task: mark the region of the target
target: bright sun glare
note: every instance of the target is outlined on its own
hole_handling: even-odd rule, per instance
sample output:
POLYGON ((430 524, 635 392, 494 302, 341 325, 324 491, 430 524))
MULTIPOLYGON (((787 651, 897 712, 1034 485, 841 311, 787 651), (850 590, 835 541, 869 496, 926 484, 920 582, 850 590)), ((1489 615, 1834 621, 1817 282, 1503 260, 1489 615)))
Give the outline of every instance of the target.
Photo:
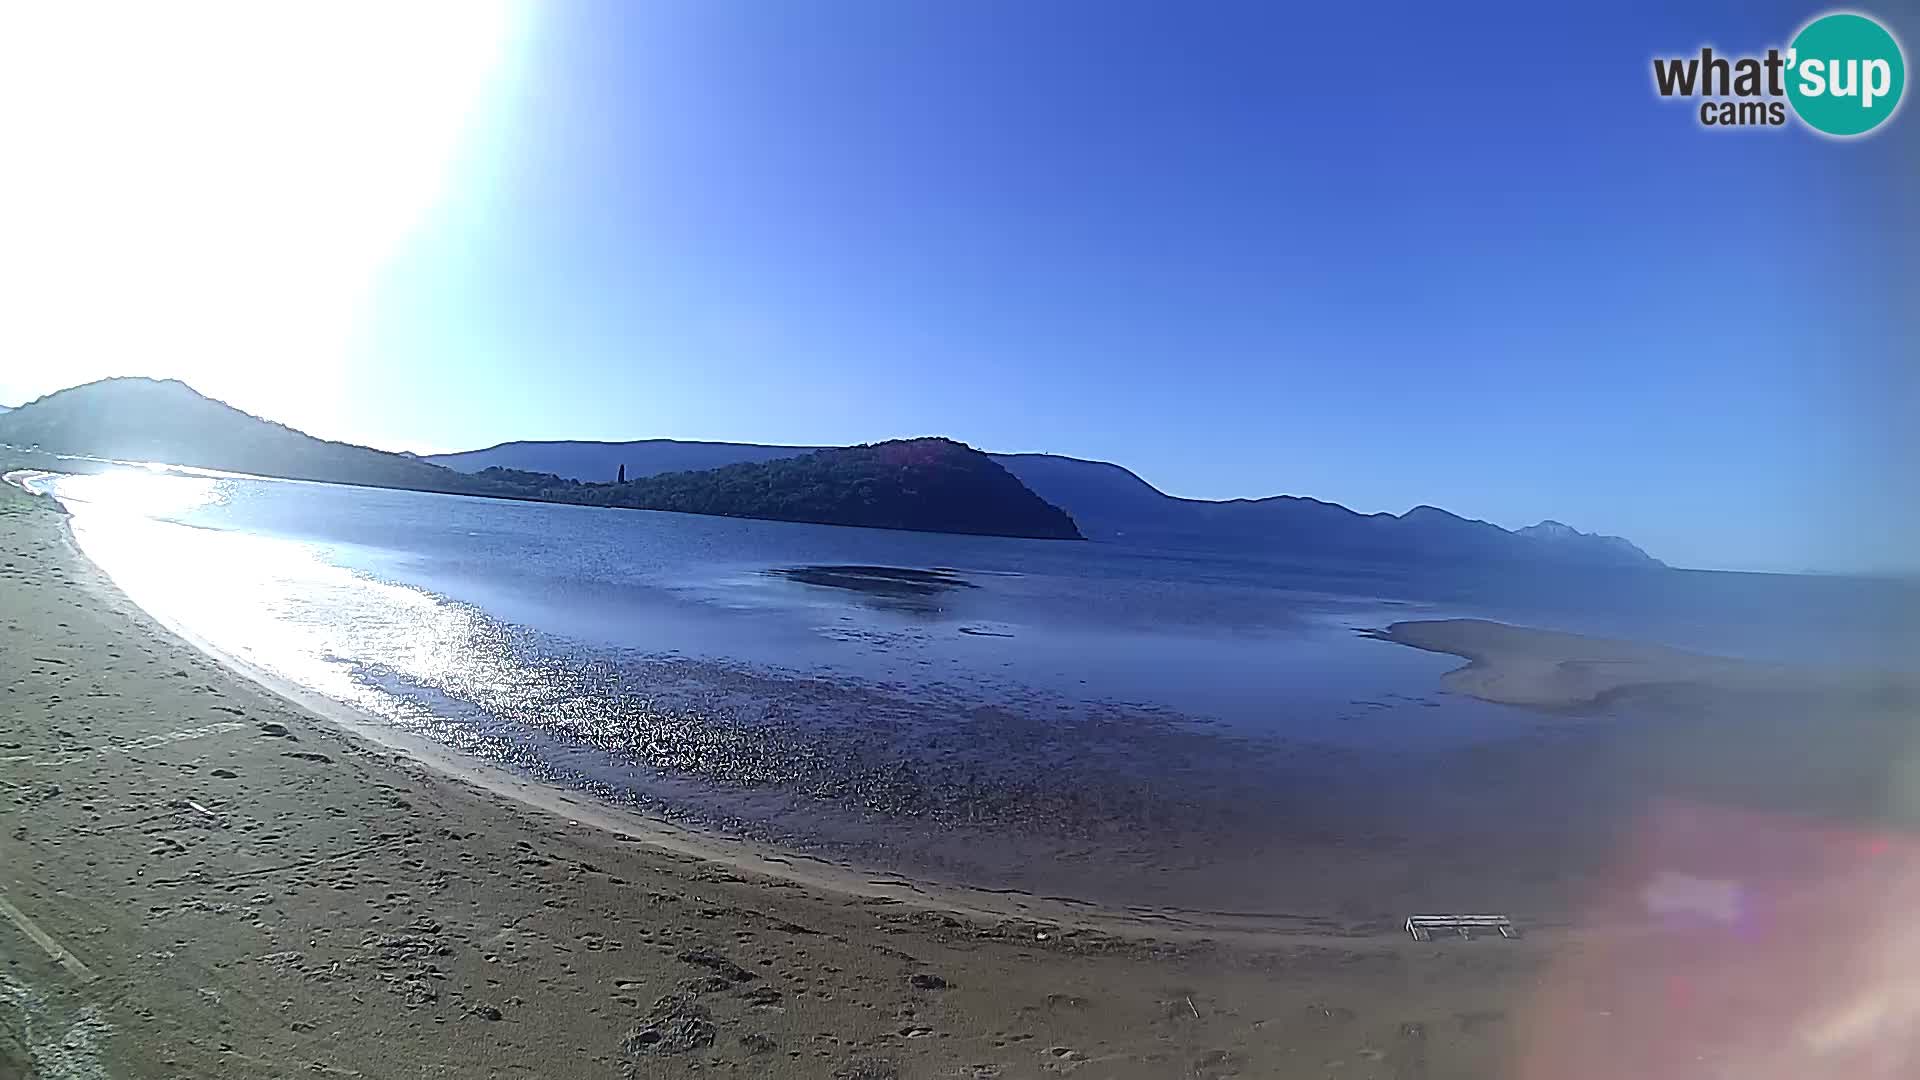
POLYGON ((326 428, 345 350, 375 275, 448 188, 460 143, 475 125, 483 96, 508 59, 521 20, 512 0, 421 0, 293 5, 237 2, 15 4, 0 11, 0 124, 7 165, 0 173, 0 291, 7 314, 0 331, 0 393, 13 398, 111 374, 171 375, 263 412, 326 428))

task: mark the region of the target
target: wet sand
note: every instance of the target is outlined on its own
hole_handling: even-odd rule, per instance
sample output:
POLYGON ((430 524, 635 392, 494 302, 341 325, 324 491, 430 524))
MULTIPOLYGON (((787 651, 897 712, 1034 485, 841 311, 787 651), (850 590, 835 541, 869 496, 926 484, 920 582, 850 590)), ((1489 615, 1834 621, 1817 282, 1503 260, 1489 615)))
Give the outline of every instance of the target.
MULTIPOLYGON (((7 807, 0 864, 0 1076, 528 1076, 1111 1077, 1453 1077, 1570 1075, 1565 1048, 1656 1045, 1692 1062, 1695 1046, 1673 1035, 1670 1002, 1635 989, 1656 976, 1673 932, 1636 906, 1643 884, 1673 870, 1612 858, 1641 850, 1633 816, 1682 795, 1764 800, 1773 813, 1800 795, 1831 814, 1865 743, 1819 761, 1795 741, 1732 762, 1725 786, 1713 787, 1725 740, 1690 732, 1673 743, 1474 750, 1429 800, 1437 808, 1481 778, 1536 775, 1508 797, 1597 825, 1590 847, 1516 841, 1504 854, 1525 940, 1415 943, 1393 928, 1314 917, 1295 925, 1194 931, 1029 899, 941 893, 724 841, 434 767, 242 677, 152 622, 73 550, 57 508, 0 487, 0 797, 7 807), (1606 966, 1623 943, 1633 969, 1606 966)), ((1395 849, 1360 845, 1302 872, 1349 881, 1396 881, 1413 891, 1358 898, 1369 913, 1423 901, 1395 849)), ((1712 1045, 1770 1049, 1767 1035, 1714 1029, 1712 1045)), ((1898 760, 1902 727, 1879 724, 1876 760, 1898 760)), ((1847 875, 1829 865, 1822 885, 1830 894, 1847 875)), ((1626 693, 1675 694, 1665 681, 1626 693)))
POLYGON ((1840 692, 1862 686, 1911 691, 1910 682, 1886 673, 1842 674, 1741 661, 1650 644, 1606 639, 1471 619, 1403 621, 1366 636, 1467 659, 1469 664, 1443 677, 1442 684, 1451 690, 1496 703, 1551 709, 1572 709, 1599 704, 1625 691, 1663 686, 1695 686, 1731 693, 1802 693, 1810 690, 1840 692))

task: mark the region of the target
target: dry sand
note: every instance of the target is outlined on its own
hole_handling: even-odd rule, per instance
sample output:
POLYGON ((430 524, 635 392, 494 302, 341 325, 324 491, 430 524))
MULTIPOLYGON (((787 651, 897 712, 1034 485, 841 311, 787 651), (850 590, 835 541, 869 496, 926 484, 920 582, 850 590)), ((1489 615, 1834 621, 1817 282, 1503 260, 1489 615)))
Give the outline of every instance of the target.
POLYGON ((1526 989, 1543 947, 1530 943, 1413 943, 1399 937, 1273 939, 1263 945, 1164 944, 1045 922, 946 913, 884 897, 839 894, 675 852, 557 816, 444 776, 342 729, 234 674, 151 622, 72 548, 58 510, 6 487, 0 491, 0 798, 0 1077, 572 1077, 722 1075, 852 1077, 1486 1076, 1507 1053, 1506 1002, 1526 989))

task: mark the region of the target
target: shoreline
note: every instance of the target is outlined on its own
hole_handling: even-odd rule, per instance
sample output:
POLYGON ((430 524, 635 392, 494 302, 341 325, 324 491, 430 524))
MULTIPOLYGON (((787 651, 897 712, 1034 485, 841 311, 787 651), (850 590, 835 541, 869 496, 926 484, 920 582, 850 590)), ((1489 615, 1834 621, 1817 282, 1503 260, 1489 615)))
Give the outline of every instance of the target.
MULTIPOLYGON (((622 746, 555 739, 537 709, 494 713, 515 723, 440 723, 422 714, 396 725, 385 701, 361 700, 352 684, 285 660, 285 650, 253 651, 277 632, 234 586, 263 576, 185 551, 157 562, 89 527, 89 507, 75 502, 72 533, 125 587, 121 590, 192 641, 193 634, 300 685, 267 685, 307 708, 429 761, 453 761, 455 773, 573 818, 592 812, 603 826, 643 836, 667 834, 675 846, 849 894, 887 897, 988 918, 1041 918, 1147 940, 1227 937, 1256 948, 1263 936, 1394 943, 1408 914, 1419 911, 1499 909, 1537 927, 1559 919, 1573 890, 1552 882, 1538 846, 1521 858, 1482 852, 1467 826, 1432 844, 1434 819, 1401 809, 1423 781, 1395 748, 1324 746, 1287 739, 1236 751, 1237 733, 1198 726, 1163 732, 1161 717, 1094 709, 1068 718, 1125 751, 1120 757, 1087 757, 1073 729, 1036 731, 1049 705, 1025 703, 1005 720, 977 723, 936 693, 828 692, 825 680, 730 681, 736 672, 641 672, 630 692, 648 710, 655 690, 667 695, 667 723, 647 728, 639 757, 621 757, 622 746), (923 716, 971 735, 983 749, 948 775, 936 759, 929 804, 916 805, 885 787, 889 760, 918 761, 914 747, 889 747, 851 769, 763 767, 764 746, 835 750, 865 728, 886 739, 923 716), (688 758, 694 773, 648 746, 698 746, 701 678, 727 692, 778 701, 783 722, 740 757, 688 758), (727 785, 735 760, 776 783, 756 787, 727 785), (960 796, 976 793, 1001 817, 976 826, 960 796), (370 709, 375 720, 297 691, 304 686, 370 709), (709 802, 687 793, 703 774, 719 778, 709 802), (1136 767, 1154 786, 1137 795, 1127 781, 1136 767), (626 797, 657 782, 666 794, 626 797), (583 793, 556 808, 556 791, 583 793), (1130 726, 1116 739, 1109 714, 1130 726)), ((1356 640, 1343 628, 1327 635, 1356 660, 1414 674, 1403 688, 1425 700, 1443 664, 1356 640)), ((389 643, 406 641, 411 629, 374 605, 363 632, 389 643)), ((352 644, 361 624, 327 616, 341 631, 331 648, 347 656, 380 659, 352 644)), ((540 701, 565 709, 576 683, 529 683, 540 701)), ((1336 690, 1287 707, 1303 713, 1357 706, 1336 690)), ((488 684, 467 682, 448 705, 486 699, 514 710, 513 695, 484 695, 488 684)), ((1449 714, 1407 708, 1406 722, 1428 724, 1449 714)), ((1486 723, 1539 722, 1488 710, 1486 723)), ((739 729, 721 715, 715 743, 739 729)), ((454 633, 442 645, 491 639, 454 633)))
MULTIPOLYGON (((1145 943, 1225 945, 1253 949, 1304 945, 1393 948, 1401 944, 1401 908, 1434 908, 1436 891, 1455 896, 1441 908, 1486 903, 1445 887, 1439 866, 1422 861, 1422 886, 1365 912, 1338 894, 1285 889, 1271 910, 1243 903, 1198 907, 1129 898, 1098 900, 1043 883, 940 878, 927 869, 863 865, 858 855, 832 855, 649 814, 562 784, 533 778, 400 728, 228 653, 165 614, 140 608, 80 546, 70 517, 53 496, 26 493, 58 509, 60 542, 69 561, 92 570, 85 583, 103 604, 131 608, 235 677, 258 686, 319 723, 328 724, 367 747, 397 754, 453 782, 578 826, 582 824, 677 855, 825 893, 980 921, 1023 920, 1145 943)), ((1652 690, 1690 687, 1715 693, 1790 692, 1828 689, 1815 673, 1645 644, 1472 619, 1404 620, 1359 636, 1468 660, 1464 666, 1439 675, 1438 686, 1450 692, 1543 715, 1592 713, 1619 699, 1652 690)), ((1565 918, 1565 891, 1527 889, 1516 878, 1488 889, 1502 906, 1512 905, 1520 926, 1552 934, 1565 918)), ((1330 847, 1295 842, 1294 857, 1313 857, 1316 872, 1365 881, 1370 855, 1337 838, 1330 847)), ((7 472, 0 481, 23 491, 22 470, 7 472)))
MULTIPOLYGON (((828 894, 987 922, 1017 920, 1152 944, 1202 943, 1254 949, 1307 945, 1393 949, 1404 943, 1398 921, 1414 909, 1494 904, 1511 908, 1520 926, 1552 935, 1564 919, 1566 890, 1525 888, 1517 878, 1467 894, 1447 884, 1451 876, 1429 860, 1419 862, 1421 885, 1405 893, 1381 894, 1365 908, 1334 892, 1286 887, 1269 910, 1240 902, 1197 907, 1140 899, 1098 900, 1042 883, 941 878, 926 869, 862 864, 859 855, 831 855, 656 816, 569 786, 528 776, 411 732, 231 655, 163 613, 140 608, 82 548, 59 500, 29 492, 61 513, 58 535, 68 560, 91 570, 84 583, 104 605, 131 608, 235 677, 247 681, 365 746, 425 766, 447 780, 578 826, 585 825, 659 850, 828 894)), ((1467 659, 1467 665, 1438 677, 1447 691, 1543 714, 1583 712, 1635 690, 1671 685, 1789 688, 1805 684, 1804 674, 1647 645, 1469 619, 1401 621, 1360 636, 1467 659)), ((1379 881, 1377 862, 1388 855, 1351 847, 1351 837, 1281 848, 1303 864, 1352 882, 1379 881)), ((0 475, 0 481, 25 491, 21 470, 0 475)))
MULTIPOLYGON (((1591 846, 1538 846, 1531 818, 1502 821, 1484 837, 1487 893, 1504 898, 1571 896, 1572 906, 1513 910, 1525 939, 1466 942, 1266 928, 1103 925, 1091 914, 917 892, 891 874, 862 879, 853 867, 779 865, 777 852, 630 816, 469 761, 470 778, 422 760, 389 729, 362 730, 201 650, 131 602, 75 545, 58 504, 0 485, 0 794, 9 804, 0 842, 0 1077, 350 1076, 665 1077, 695 1073, 841 1080, 1083 1078, 1392 1076, 1397 1078, 1595 1076, 1596 1050, 1657 1038, 1681 1060, 1798 1060, 1794 1029, 1739 1005, 1750 988, 1792 984, 1753 965, 1799 971, 1791 943, 1827 933, 1826 950, 1873 959, 1909 904, 1857 911, 1885 895, 1872 864, 1797 878, 1763 856, 1805 843, 1812 820, 1920 827, 1879 801, 1861 770, 1920 758, 1902 700, 1840 680, 1852 698, 1777 694, 1786 670, 1479 622, 1394 624, 1385 639, 1468 658, 1451 683, 1584 715, 1619 697, 1698 689, 1665 724, 1589 726, 1579 739, 1471 751, 1431 778, 1439 814, 1466 811, 1452 796, 1563 810, 1591 846), (1776 939, 1661 916, 1651 903, 1718 903, 1741 874, 1764 890, 1769 918, 1807 919, 1807 932, 1776 939), (1677 976, 1732 1004, 1721 1042, 1708 1024, 1677 1040, 1660 986, 1677 976), (1586 875, 1570 894, 1547 887, 1563 875, 1586 875)), ((1426 896, 1434 886, 1405 855, 1337 847, 1344 860, 1300 870, 1339 878, 1333 893, 1376 907, 1369 882, 1403 878, 1396 900, 1426 896)), ((1816 851, 1880 851, 1875 845, 1821 842, 1816 851)))
POLYGON ((1318 1076, 1328 1061, 1419 1063, 1434 1075, 1484 1075, 1502 1051, 1498 1030, 1454 1031, 1446 1017, 1459 1008, 1498 1013, 1543 961, 1543 941, 1503 943, 1496 952, 1329 935, 1124 934, 976 905, 957 915, 880 878, 853 892, 817 888, 669 848, 695 838, 656 834, 643 841, 591 823, 590 807, 560 798, 548 809, 443 774, 301 707, 191 646, 138 608, 72 546, 60 511, 8 486, 0 491, 0 694, 9 721, 0 740, 0 796, 10 800, 10 830, 0 837, 0 897, 88 971, 83 981, 10 921, 0 928, 0 1074, 77 1065, 114 1077, 337 1075, 678 1076, 695 1067, 760 1077, 1024 1077, 1092 1069, 1091 1076, 1318 1076))
MULTIPOLYGON (((1305 944, 1398 946, 1403 933, 1335 932, 1323 918, 1301 915, 1205 912, 1171 907, 1116 907, 1073 897, 1039 896, 1021 889, 976 887, 831 860, 805 852, 652 817, 570 789, 520 777, 500 767, 471 760, 435 741, 408 734, 348 706, 262 671, 218 649, 178 625, 155 617, 157 623, 225 668, 374 747, 396 751, 451 780, 520 803, 530 811, 589 826, 669 852, 817 890, 978 920, 1024 920, 1146 942, 1234 944, 1254 947, 1305 944)), ((68 533, 72 554, 84 559, 68 533)))
MULTIPOLYGON (((1116 905, 1078 897, 1039 893, 1021 888, 977 886, 857 864, 650 816, 572 789, 519 776, 502 767, 475 760, 430 739, 412 735, 355 708, 260 669, 212 644, 179 623, 136 605, 80 547, 64 510, 52 496, 26 492, 28 497, 48 500, 62 516, 60 536, 70 558, 89 567, 110 593, 88 584, 103 603, 125 603, 226 670, 373 748, 397 752, 455 782, 516 801, 532 811, 587 825, 667 851, 826 892, 981 920, 1021 920, 1152 943, 1208 942, 1257 948, 1305 944, 1395 947, 1405 938, 1397 926, 1384 930, 1345 926, 1325 915, 1201 910, 1161 905, 1116 905)), ((0 475, 0 483, 18 488, 19 470, 0 475)))

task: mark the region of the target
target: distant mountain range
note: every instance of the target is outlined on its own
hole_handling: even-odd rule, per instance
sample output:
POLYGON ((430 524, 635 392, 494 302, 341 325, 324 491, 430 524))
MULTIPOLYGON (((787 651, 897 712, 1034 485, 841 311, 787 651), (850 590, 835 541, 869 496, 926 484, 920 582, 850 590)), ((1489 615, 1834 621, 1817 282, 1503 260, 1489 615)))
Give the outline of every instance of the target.
MULTIPOLYGON (((1048 454, 990 454, 992 458, 1044 500, 1066 511, 1087 537, 1174 547, 1243 549, 1254 547, 1364 560, 1513 561, 1656 567, 1664 565, 1625 539, 1581 532, 1552 519, 1514 532, 1427 505, 1400 514, 1360 514, 1338 504, 1294 496, 1218 501, 1186 499, 1165 494, 1123 466, 1048 454)), ((421 459, 465 472, 497 467, 553 473, 581 481, 611 479, 622 471, 630 480, 672 471, 711 469, 742 462, 766 462, 810 453, 820 448, 655 439, 629 442, 540 441, 506 443, 480 450, 429 456, 421 459)))
POLYGON ((1586 534, 1554 520, 1513 531, 1425 505, 1401 514, 1361 514, 1334 503, 1292 496, 1216 501, 1171 497, 1119 465, 1046 454, 985 454, 947 439, 926 439, 834 448, 663 440, 628 442, 515 442, 470 452, 420 457, 321 440, 206 398, 179 381, 111 379, 57 392, 0 415, 0 443, 66 454, 167 463, 328 482, 545 501, 868 526, 1034 537, 1084 537, 1174 548, 1254 550, 1363 561, 1460 561, 1654 567, 1663 565, 1623 538, 1586 534))
POLYGON ((208 399, 178 381, 110 379, 57 392, 0 416, 0 443, 49 453, 169 464, 326 482, 539 501, 841 525, 1054 539, 1082 539, 1068 515, 1043 500, 985 454, 948 439, 919 439, 823 450, 693 472, 659 473, 629 481, 616 474, 604 483, 588 483, 542 471, 491 466, 468 474, 412 456, 322 440, 208 399))
POLYGON ((208 399, 179 381, 122 378, 105 380, 59 391, 0 415, 0 443, 56 453, 135 461, 148 461, 300 479, 467 494, 486 493, 480 480, 409 456, 322 440, 208 399))

